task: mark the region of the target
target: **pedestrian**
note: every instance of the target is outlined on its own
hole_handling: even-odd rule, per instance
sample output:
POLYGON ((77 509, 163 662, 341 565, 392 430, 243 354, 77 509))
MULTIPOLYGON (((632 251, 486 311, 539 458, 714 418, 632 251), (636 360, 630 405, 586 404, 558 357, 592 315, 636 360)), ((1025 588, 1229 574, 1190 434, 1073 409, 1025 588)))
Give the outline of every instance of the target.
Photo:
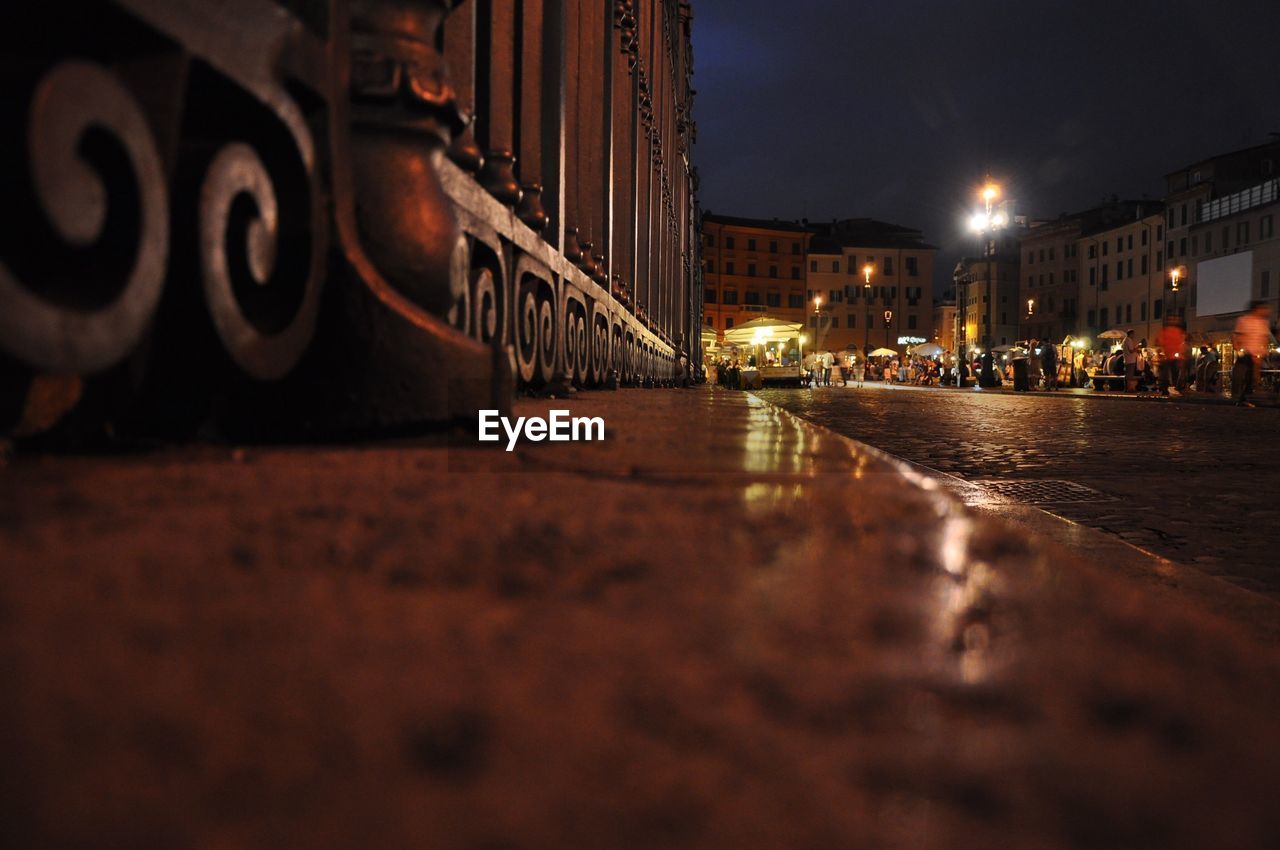
POLYGON ((1057 353, 1054 345, 1046 341, 1042 346, 1042 359, 1045 383, 1045 389, 1049 391, 1056 391, 1058 382, 1058 366, 1057 353))
POLYGON ((1125 386, 1126 392, 1136 392, 1137 386, 1139 344, 1135 338, 1133 329, 1129 329, 1126 333, 1123 343, 1123 357, 1125 386))
POLYGON ((1159 388, 1162 396, 1181 395, 1179 388, 1181 382, 1180 372, 1183 366, 1181 360, 1185 342, 1185 331, 1180 317, 1172 315, 1166 317, 1159 339, 1159 344, 1163 354, 1160 365, 1159 388))
POLYGON ((1238 352, 1233 373, 1234 402, 1239 406, 1254 407, 1249 399, 1254 387, 1256 374, 1262 358, 1266 355, 1271 337, 1269 322, 1270 305, 1267 301, 1255 300, 1250 302, 1248 311, 1237 320, 1233 334, 1233 343, 1238 352))

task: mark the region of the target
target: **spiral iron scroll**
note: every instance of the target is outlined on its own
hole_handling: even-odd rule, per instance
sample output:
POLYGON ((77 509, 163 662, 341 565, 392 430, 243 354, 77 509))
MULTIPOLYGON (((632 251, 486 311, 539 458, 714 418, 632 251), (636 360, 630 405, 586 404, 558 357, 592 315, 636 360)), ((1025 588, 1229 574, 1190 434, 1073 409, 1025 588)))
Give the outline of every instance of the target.
POLYGON ((54 372, 92 373, 109 368, 129 353, 139 341, 155 313, 162 290, 169 244, 167 191, 161 160, 142 110, 130 91, 107 69, 88 61, 67 61, 54 66, 39 81, 31 97, 26 136, 32 196, 42 216, 32 216, 7 234, 0 266, 0 346, 36 368, 54 372))

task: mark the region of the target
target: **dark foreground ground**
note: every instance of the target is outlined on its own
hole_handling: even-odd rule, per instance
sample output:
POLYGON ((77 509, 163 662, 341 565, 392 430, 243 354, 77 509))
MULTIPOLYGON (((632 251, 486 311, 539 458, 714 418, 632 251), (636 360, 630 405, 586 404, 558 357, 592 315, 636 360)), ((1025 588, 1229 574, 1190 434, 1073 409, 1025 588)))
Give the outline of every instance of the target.
MULTIPOLYGON (((1275 784, 1280 772, 1280 671, 1272 603, 1217 581, 1185 582, 1173 566, 1138 559, 1122 572, 1078 559, 1050 537, 1001 526, 873 452, 743 394, 705 390, 598 393, 568 403, 575 413, 605 416, 611 437, 604 444, 532 444, 515 453, 404 443, 358 447, 184 449, 123 458, 18 457, 0 470, 0 841, 5 848, 822 848, 1252 848, 1280 846, 1275 784)), ((1114 543, 1064 523, 1067 536, 1086 551, 1114 543)))
POLYGON ((1022 396, 954 389, 891 387, 871 383, 863 388, 823 388, 812 390, 766 390, 759 395, 807 419, 920 465, 970 481, 1071 482, 1096 491, 1035 489, 1019 490, 1046 510, 1105 532, 1135 545, 1280 600, 1280 558, 1276 550, 1280 508, 1280 410, 1128 399, 1038 395, 1022 396))

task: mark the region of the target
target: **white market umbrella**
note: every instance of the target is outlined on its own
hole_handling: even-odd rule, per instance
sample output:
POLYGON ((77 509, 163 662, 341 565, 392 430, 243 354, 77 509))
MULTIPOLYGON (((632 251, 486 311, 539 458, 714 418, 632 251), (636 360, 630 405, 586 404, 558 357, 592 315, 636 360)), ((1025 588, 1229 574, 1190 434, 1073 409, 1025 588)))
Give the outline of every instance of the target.
POLYGON ((998 346, 994 346, 989 350, 993 353, 1007 353, 1014 350, 1016 346, 1008 345, 1000 345, 998 346))
POLYGON ((892 349, 885 348, 878 348, 872 351, 869 356, 876 357, 893 356, 897 356, 898 352, 892 349))
POLYGON ((1098 334, 1098 339, 1123 339, 1127 336, 1126 332, 1116 329, 1110 329, 1098 334))
POLYGON ((780 341, 798 336, 804 326, 800 323, 791 322, 768 316, 762 316, 724 331, 724 340, 728 343, 752 345, 762 342, 780 341))
POLYGON ((936 357, 943 354, 944 350, 941 346, 934 343, 926 343, 913 348, 911 353, 926 357, 936 357))

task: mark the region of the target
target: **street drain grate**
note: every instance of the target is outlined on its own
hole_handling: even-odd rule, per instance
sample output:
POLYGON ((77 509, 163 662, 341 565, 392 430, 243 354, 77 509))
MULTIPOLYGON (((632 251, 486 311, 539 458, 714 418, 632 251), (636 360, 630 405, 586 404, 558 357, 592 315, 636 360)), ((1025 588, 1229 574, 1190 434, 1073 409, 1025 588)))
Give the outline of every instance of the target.
POLYGON ((1111 501, 1115 499, 1091 488, 1071 481, 1062 480, 991 479, 971 482, 984 488, 988 493, 1013 501, 1030 504, 1041 504, 1098 501, 1111 501))

